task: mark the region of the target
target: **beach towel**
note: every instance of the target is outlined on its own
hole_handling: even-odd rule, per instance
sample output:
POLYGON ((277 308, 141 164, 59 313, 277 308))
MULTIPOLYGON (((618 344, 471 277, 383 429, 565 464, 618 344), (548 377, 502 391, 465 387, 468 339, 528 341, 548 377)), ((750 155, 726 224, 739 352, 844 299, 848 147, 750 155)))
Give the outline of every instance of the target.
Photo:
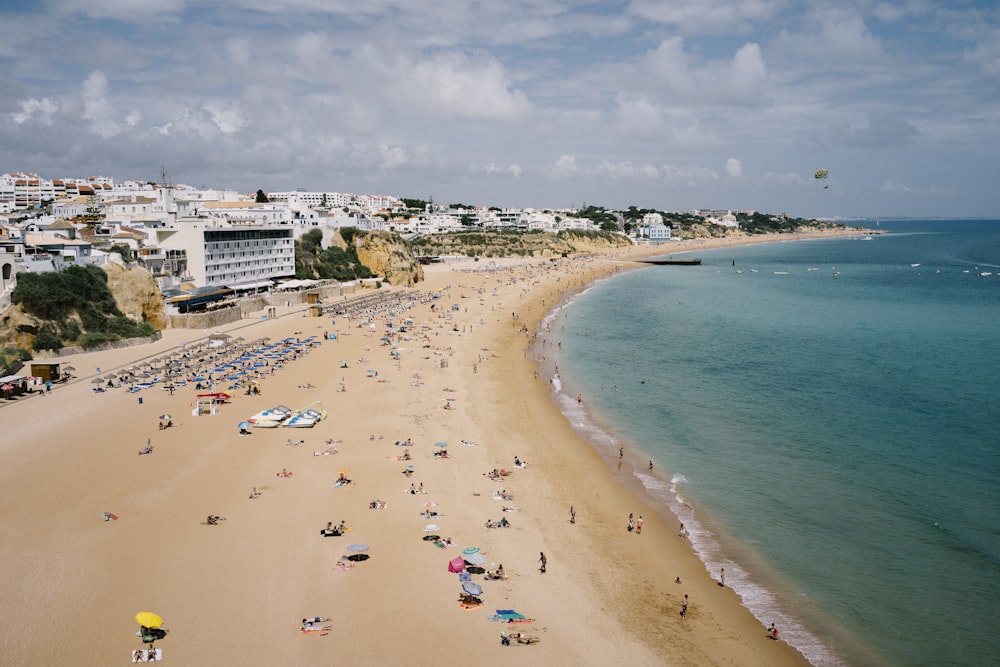
POLYGON ((162 649, 137 649, 132 652, 132 663, 157 662, 162 661, 162 649))

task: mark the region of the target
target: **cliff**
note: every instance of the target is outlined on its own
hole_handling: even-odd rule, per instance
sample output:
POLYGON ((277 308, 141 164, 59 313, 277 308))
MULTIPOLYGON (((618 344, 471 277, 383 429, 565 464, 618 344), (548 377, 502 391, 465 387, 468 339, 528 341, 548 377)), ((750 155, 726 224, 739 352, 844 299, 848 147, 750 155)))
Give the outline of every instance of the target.
MULTIPOLYGON (((137 322, 148 322, 154 329, 161 330, 166 327, 162 297, 152 275, 140 266, 128 270, 118 264, 108 264, 102 268, 108 276, 108 286, 120 311, 137 322)), ((16 348, 22 350, 32 350, 37 335, 45 329, 56 331, 60 329, 61 322, 45 320, 25 312, 21 305, 12 305, 0 314, 0 348, 16 348)), ((80 318, 75 313, 67 320, 79 324, 80 318)))
POLYGON ((374 274, 390 284, 411 286, 424 279, 423 271, 412 250, 397 235, 381 232, 358 233, 352 240, 355 247, 358 260, 374 274))
POLYGON ((102 267, 108 276, 108 285, 119 309, 126 315, 139 322, 149 322, 156 330, 163 330, 166 326, 163 298, 153 277, 146 269, 137 266, 127 270, 119 265, 110 263, 102 267))
POLYGON ((537 232, 525 232, 470 231, 445 234, 431 234, 414 240, 418 253, 429 255, 456 255, 490 257, 518 256, 545 257, 630 246, 632 241, 620 235, 603 232, 565 231, 557 234, 537 232))

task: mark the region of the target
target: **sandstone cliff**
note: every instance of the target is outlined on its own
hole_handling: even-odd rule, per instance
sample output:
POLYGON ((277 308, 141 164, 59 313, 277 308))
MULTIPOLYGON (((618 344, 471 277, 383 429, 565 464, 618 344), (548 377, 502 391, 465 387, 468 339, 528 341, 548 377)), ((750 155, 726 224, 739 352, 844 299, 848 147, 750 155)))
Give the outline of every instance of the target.
POLYGON ((423 271, 412 250, 395 235, 381 232, 368 232, 356 236, 352 239, 355 245, 358 260, 374 274, 380 277, 389 284, 411 286, 424 279, 423 271))
POLYGON ((418 253, 430 255, 455 255, 489 257, 522 256, 545 257, 629 246, 632 242, 618 234, 575 231, 565 231, 557 234, 545 233, 518 233, 487 231, 472 231, 444 234, 433 234, 421 237, 415 241, 418 253))
MULTIPOLYGON (((116 304, 123 313, 139 322, 147 322, 157 330, 166 328, 162 296, 151 274, 140 266, 127 270, 118 264, 109 264, 102 267, 108 276, 108 286, 114 296, 116 304)), ((20 305, 13 305, 0 314, 0 348, 15 348, 23 350, 32 350, 35 338, 48 322, 25 312, 20 305)), ((80 319, 75 315, 69 318, 78 323, 80 319)))
POLYGON ((156 330, 163 330, 166 326, 163 298, 153 276, 143 267, 134 267, 127 270, 119 265, 110 263, 102 267, 108 275, 108 284, 118 307, 123 313, 139 322, 149 322, 156 330))

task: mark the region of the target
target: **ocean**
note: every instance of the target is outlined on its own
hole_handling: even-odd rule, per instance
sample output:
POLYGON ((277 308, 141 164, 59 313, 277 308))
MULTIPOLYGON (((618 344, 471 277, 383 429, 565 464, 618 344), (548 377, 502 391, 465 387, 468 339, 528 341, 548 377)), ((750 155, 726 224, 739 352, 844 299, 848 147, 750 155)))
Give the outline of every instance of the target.
POLYGON ((623 445, 633 463, 653 461, 654 471, 637 464, 635 474, 649 492, 678 514, 707 570, 715 577, 724 566, 727 581, 763 625, 776 623, 784 640, 799 648, 814 665, 986 665, 1000 657, 1000 406, 997 390, 1000 376, 1000 220, 880 220, 878 235, 772 243, 695 252, 702 266, 655 266, 621 273, 587 287, 550 312, 546 320, 548 363, 558 362, 554 398, 578 430, 612 460, 623 445))

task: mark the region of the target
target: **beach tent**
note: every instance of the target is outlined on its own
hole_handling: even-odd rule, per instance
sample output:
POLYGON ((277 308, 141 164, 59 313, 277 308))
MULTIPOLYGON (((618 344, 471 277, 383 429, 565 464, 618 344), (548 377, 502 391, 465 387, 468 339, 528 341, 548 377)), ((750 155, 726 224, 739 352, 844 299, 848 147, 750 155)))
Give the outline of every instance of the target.
POLYGON ((449 562, 448 569, 449 572, 456 573, 464 571, 465 567, 465 563, 464 559, 460 557, 456 557, 449 562))

